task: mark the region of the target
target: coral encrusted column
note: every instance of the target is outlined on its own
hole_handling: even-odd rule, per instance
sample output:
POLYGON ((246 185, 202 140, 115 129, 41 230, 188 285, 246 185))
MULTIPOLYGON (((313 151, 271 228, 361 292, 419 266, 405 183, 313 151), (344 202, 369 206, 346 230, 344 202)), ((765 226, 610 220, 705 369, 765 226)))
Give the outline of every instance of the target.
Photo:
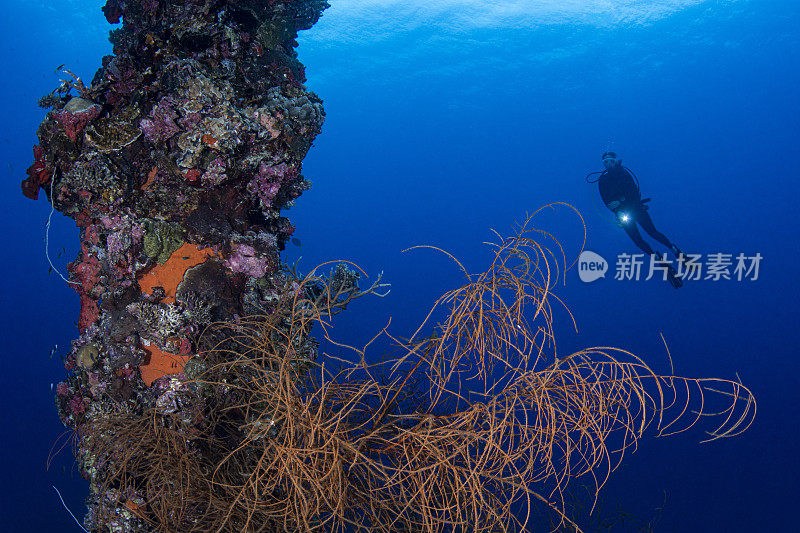
MULTIPOLYGON (((278 256, 295 228, 280 213, 310 186, 301 173, 301 163, 324 122, 323 102, 305 87, 304 68, 295 53, 297 31, 312 27, 328 4, 323 0, 108 0, 102 11, 110 23, 123 25, 110 33, 114 55, 106 56, 90 85, 68 72, 64 84, 39 102, 51 110, 39 128, 35 159, 21 188, 33 200, 43 190, 58 211, 74 219, 80 229, 80 255, 68 266, 68 278, 80 297, 79 333, 65 361, 71 377, 58 385, 56 402, 63 421, 81 439, 92 438, 80 429, 107 411, 138 413, 157 405, 167 406, 191 374, 189 366, 197 349, 197 335, 206 324, 268 309, 284 286, 278 256)), ((91 484, 90 502, 102 499, 98 492, 103 466, 78 453, 82 471, 91 484)), ((124 530, 125 508, 113 520, 90 510, 86 525, 100 530, 124 530)))

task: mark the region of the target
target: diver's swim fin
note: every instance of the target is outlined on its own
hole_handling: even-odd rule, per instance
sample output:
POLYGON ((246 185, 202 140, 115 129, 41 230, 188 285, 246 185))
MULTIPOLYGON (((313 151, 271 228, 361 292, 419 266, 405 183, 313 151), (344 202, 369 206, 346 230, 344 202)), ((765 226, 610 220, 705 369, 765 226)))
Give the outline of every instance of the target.
POLYGON ((668 268, 667 279, 674 289, 678 289, 682 287, 683 283, 682 279, 678 275, 677 271, 670 265, 668 268))

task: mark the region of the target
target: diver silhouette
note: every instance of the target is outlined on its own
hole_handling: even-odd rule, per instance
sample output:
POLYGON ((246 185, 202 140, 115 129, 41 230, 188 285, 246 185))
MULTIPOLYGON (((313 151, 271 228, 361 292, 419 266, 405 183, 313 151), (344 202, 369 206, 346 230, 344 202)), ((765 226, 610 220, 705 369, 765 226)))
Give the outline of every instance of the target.
MULTIPOLYGON (((648 212, 649 207, 646 205, 650 198, 642 199, 638 179, 630 169, 622 165, 622 160, 613 152, 605 152, 602 157, 605 170, 591 173, 587 175, 586 180, 590 183, 597 183, 603 203, 616 215, 618 225, 623 228, 633 241, 642 251, 650 256, 656 254, 648 242, 644 240, 637 226, 641 226, 650 236, 671 250, 678 260, 682 259, 682 253, 678 247, 667 238, 664 234, 657 230, 648 212), (595 174, 600 174, 594 181, 589 178, 595 174)), ((676 270, 671 264, 665 263, 667 270, 667 278, 671 285, 677 289, 681 287, 683 283, 676 270)))

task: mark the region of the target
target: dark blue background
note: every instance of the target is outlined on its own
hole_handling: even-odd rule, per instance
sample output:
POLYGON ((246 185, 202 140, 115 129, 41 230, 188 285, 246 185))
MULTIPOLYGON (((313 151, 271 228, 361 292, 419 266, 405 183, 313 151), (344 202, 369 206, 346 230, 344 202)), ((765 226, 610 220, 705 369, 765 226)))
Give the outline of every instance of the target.
MULTIPOLYGON (((303 245, 286 251, 290 260, 302 255, 306 268, 329 259, 352 259, 372 275, 382 270, 394 287, 389 298, 363 301, 342 316, 336 333, 345 341, 363 342, 392 317, 394 333, 408 333, 438 295, 462 281, 456 268, 431 251, 399 252, 415 244, 433 244, 453 252, 475 270, 483 267, 490 226, 504 232, 526 212, 553 201, 570 202, 583 212, 588 228, 588 248, 610 258, 636 249, 626 235, 597 211, 596 190, 582 180, 587 171, 600 169, 600 153, 611 147, 637 172, 657 226, 688 252, 762 253, 764 259, 758 282, 694 282, 677 292, 661 281, 624 282, 607 279, 584 285, 571 270, 558 290, 578 320, 577 334, 564 311, 555 315, 561 353, 598 344, 629 349, 664 371, 667 361, 659 333, 667 339, 678 374, 695 377, 740 377, 758 397, 758 417, 747 434, 699 446, 700 428, 671 438, 645 438, 603 491, 606 510, 621 506, 646 518, 668 493, 661 531, 789 531, 796 524, 798 408, 797 223, 800 116, 797 95, 800 4, 786 1, 705 1, 648 22, 569 19, 539 24, 452 25, 446 9, 427 25, 383 17, 380 26, 361 33, 335 3, 318 26, 301 36, 300 58, 308 67, 309 87, 324 98, 328 119, 303 168, 314 185, 289 212, 303 245)), ((47 473, 43 467, 51 444, 62 431, 49 388, 65 374, 57 357, 47 358, 54 343, 61 353, 77 333, 78 300, 72 289, 47 271, 43 239, 48 203, 24 200, 19 189, 43 113, 34 102, 57 85, 56 65, 65 63, 88 82, 109 47, 99 1, 58 1, 5 5, 2 20, 2 133, 2 299, 4 362, 0 386, 6 405, 2 412, 3 531, 68 531, 72 524, 49 485, 56 484, 79 517, 86 488, 65 452, 47 473)), ((67 251, 56 262, 61 268, 77 254, 77 233, 71 220, 55 215, 50 252, 67 251)), ((559 233, 572 256, 578 251, 578 221, 566 211, 542 217, 543 227, 559 233)))

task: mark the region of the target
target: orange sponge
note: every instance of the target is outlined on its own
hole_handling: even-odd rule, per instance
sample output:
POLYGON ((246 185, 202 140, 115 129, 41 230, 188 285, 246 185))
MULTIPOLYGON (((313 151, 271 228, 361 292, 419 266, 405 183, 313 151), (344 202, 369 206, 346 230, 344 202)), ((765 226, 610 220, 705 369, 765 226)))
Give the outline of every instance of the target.
POLYGON ((140 366, 141 376, 146 385, 150 387, 153 381, 165 375, 177 374, 183 372, 184 366, 191 357, 191 355, 178 355, 164 351, 159 348, 154 344, 143 339, 143 348, 148 354, 145 364, 140 366))
POLYGON ((177 287, 181 282, 187 270, 204 262, 210 257, 218 254, 211 248, 202 248, 185 242, 181 247, 171 254, 170 258, 162 265, 157 264, 141 275, 138 281, 143 294, 151 294, 155 287, 160 286, 164 288, 166 296, 162 301, 169 303, 174 303, 177 287))

